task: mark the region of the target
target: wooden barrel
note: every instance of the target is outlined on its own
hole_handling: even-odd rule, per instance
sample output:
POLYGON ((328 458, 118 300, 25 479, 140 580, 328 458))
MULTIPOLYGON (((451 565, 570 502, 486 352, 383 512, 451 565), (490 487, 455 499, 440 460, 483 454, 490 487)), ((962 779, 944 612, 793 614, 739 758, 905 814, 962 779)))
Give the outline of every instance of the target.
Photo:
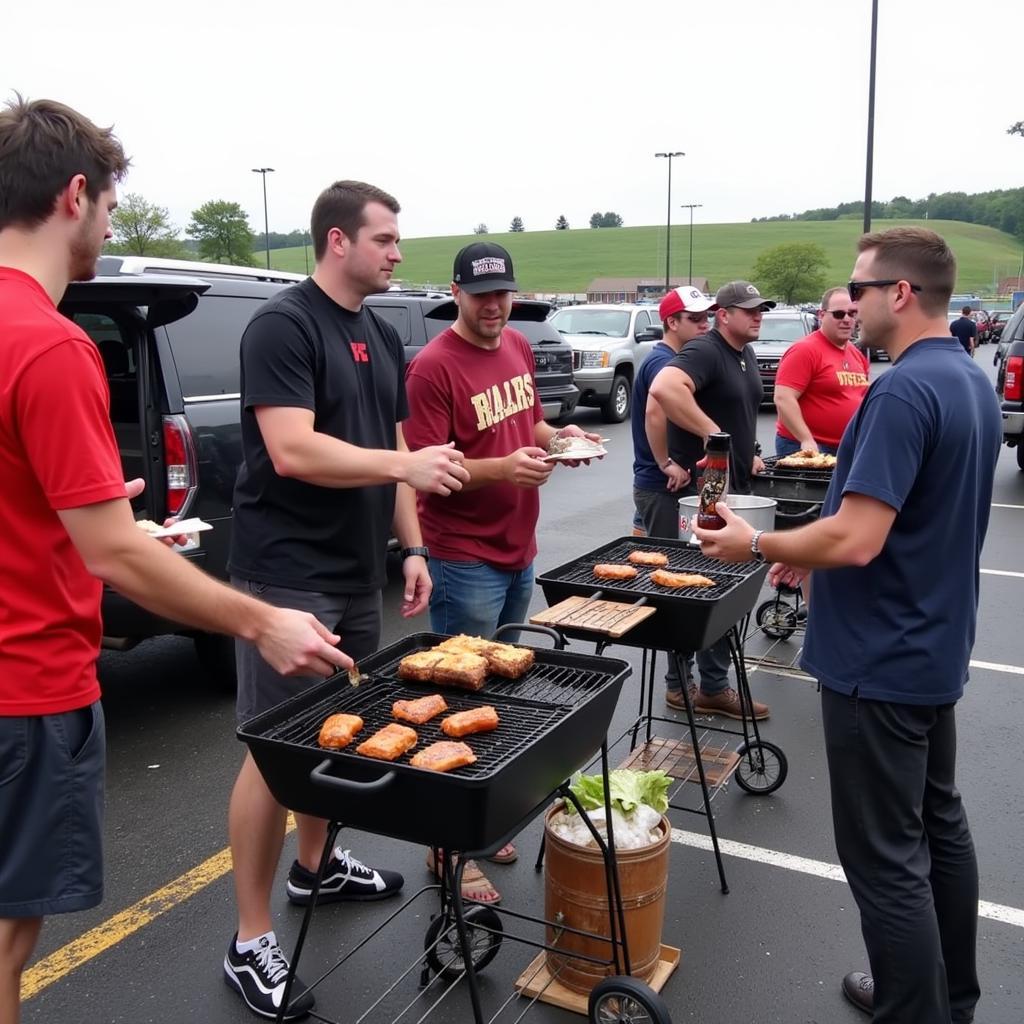
MULTIPOLYGON (((548 810, 545 820, 545 918, 548 923, 546 941, 569 954, 576 953, 611 962, 613 955, 610 942, 558 931, 556 923, 610 939, 608 898, 604 861, 599 849, 581 847, 562 840, 550 829, 550 818, 564 809, 560 802, 548 810)), ((632 975, 646 982, 653 976, 660 954, 668 871, 671 825, 663 815, 660 825, 662 836, 657 843, 637 849, 617 850, 618 871, 632 975)), ((562 954, 547 951, 547 968, 564 986, 586 995, 602 978, 617 973, 611 964, 605 966, 562 954)))

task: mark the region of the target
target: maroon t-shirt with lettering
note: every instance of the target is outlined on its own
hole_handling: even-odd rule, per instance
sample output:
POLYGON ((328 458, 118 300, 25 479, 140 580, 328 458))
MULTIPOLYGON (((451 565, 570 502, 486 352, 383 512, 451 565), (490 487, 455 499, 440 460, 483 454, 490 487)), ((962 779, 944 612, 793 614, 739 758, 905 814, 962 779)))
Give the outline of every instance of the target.
MULTIPOLYGON (((468 460, 505 456, 522 447, 535 445, 534 426, 543 416, 535 396, 534 357, 527 338, 515 329, 504 328, 497 349, 488 350, 469 343, 450 328, 430 341, 407 369, 406 386, 410 413, 402 428, 410 450, 452 441, 468 460)), ((418 493, 418 510, 423 535, 432 557, 459 562, 480 561, 508 572, 528 567, 536 555, 535 527, 539 516, 539 490, 503 482, 466 492, 454 492, 448 496, 418 493)))

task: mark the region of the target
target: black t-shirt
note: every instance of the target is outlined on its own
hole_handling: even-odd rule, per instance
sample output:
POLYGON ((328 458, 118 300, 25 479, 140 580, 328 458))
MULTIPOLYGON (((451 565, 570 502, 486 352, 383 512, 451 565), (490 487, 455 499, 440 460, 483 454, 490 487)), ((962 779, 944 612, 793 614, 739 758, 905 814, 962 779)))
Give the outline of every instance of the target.
POLYGON ((950 324, 950 330, 952 335, 958 338, 965 350, 970 351, 970 344, 971 340, 976 338, 977 334, 977 327, 974 321, 970 318, 966 316, 961 316, 950 324))
POLYGON ((279 293, 262 305, 247 326, 241 342, 241 424, 243 459, 234 490, 234 515, 229 571, 240 577, 301 590, 361 594, 380 589, 386 581, 386 551, 395 505, 395 484, 333 489, 279 476, 274 470, 255 416, 256 407, 296 407, 314 412, 314 430, 366 449, 395 449, 397 424, 408 415, 404 378, 404 349, 394 328, 378 319, 366 306, 355 314, 332 301, 310 278, 279 293))
MULTIPOLYGON (((735 493, 748 493, 756 439, 757 414, 763 395, 763 387, 754 351, 748 343, 741 352, 734 349, 715 328, 692 340, 667 364, 685 371, 694 383, 697 404, 721 429, 731 435, 730 488, 735 493)), ((704 454, 704 440, 670 423, 669 446, 673 459, 692 472, 695 464, 704 454)))

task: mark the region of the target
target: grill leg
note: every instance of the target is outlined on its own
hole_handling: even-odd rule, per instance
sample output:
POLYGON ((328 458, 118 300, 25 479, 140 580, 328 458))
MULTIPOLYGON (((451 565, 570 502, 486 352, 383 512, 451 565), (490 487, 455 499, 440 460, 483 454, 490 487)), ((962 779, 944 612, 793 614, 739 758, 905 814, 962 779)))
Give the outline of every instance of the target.
MULTIPOLYGON (((703 797, 704 813, 708 821, 710 837, 712 841, 720 882, 721 892, 728 895, 729 889, 725 876, 723 860, 720 852, 714 816, 711 807, 711 801, 706 779, 688 686, 683 685, 682 689, 694 756, 703 797)), ((676 659, 676 665, 681 679, 685 679, 683 659, 678 652, 672 651, 669 656, 676 659)))
POLYGON ((535 871, 539 873, 543 868, 545 854, 546 832, 542 831, 542 833, 537 856, 535 863, 535 871))
POLYGON ((748 616, 732 627, 726 635, 729 645, 730 653, 737 679, 737 688, 740 699, 742 728, 745 742, 750 745, 750 731, 752 731, 755 744, 760 742, 759 730, 757 722, 752 713, 752 697, 749 685, 749 678, 745 667, 743 638, 749 621, 748 616))
POLYGON ((472 947, 468 930, 465 922, 463 901, 461 894, 461 883, 466 861, 465 857, 459 856, 456 863, 452 863, 454 857, 451 851, 445 850, 444 855, 444 875, 450 890, 450 899, 463 958, 475 1024, 485 1024, 480 997, 479 985, 474 965, 472 947))

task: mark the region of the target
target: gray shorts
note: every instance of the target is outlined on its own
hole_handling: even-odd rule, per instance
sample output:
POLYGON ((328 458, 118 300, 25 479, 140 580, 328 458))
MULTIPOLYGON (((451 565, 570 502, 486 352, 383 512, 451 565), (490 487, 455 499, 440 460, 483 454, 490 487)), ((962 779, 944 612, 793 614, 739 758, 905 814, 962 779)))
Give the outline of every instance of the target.
MULTIPOLYGON (((382 597, 380 591, 362 595, 330 594, 292 589, 232 577, 232 584, 235 588, 275 606, 310 612, 329 629, 341 637, 340 648, 357 662, 375 652, 379 647, 382 619, 382 597)), ((322 681, 322 677, 287 677, 279 674, 264 661, 256 646, 246 641, 235 639, 238 686, 236 708, 237 723, 241 724, 297 694, 312 685, 322 681)))
POLYGON ((100 904, 103 894, 102 840, 105 760, 105 728, 102 708, 98 701, 90 706, 61 714, 0 718, 0 918, 25 918, 85 910, 100 904))

